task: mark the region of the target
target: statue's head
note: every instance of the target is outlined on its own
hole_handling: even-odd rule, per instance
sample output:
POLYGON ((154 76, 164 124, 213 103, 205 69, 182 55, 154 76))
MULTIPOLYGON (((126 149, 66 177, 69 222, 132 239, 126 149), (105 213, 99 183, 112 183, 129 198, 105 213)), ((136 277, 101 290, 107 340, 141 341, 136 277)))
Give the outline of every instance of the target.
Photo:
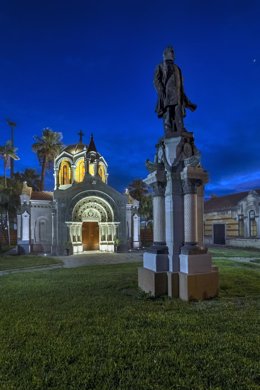
POLYGON ((169 46, 167 47, 166 47, 163 53, 163 60, 166 61, 174 61, 174 52, 173 47, 169 46))

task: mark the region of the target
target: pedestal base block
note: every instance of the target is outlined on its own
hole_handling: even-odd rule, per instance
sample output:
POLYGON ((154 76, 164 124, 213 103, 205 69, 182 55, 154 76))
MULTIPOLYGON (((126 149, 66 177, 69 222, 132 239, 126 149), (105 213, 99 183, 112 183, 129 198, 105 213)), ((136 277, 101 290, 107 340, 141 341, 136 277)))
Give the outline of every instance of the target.
POLYGON ((17 247, 18 248, 17 250, 18 254, 27 254, 31 253, 31 247, 29 243, 30 242, 26 243, 20 242, 17 247))
POLYGON ((212 268, 212 258, 211 254, 196 254, 192 255, 184 254, 180 254, 180 272, 192 274, 199 273, 206 273, 211 272, 212 268))
POLYGON ((218 271, 217 267, 213 267, 211 272, 206 273, 188 274, 180 272, 179 275, 179 298, 185 301, 198 300, 203 300, 215 297, 218 295, 219 282, 219 278, 218 271))
POLYGON ((138 284, 139 288, 143 290, 144 292, 149 293, 154 297, 162 295, 167 294, 167 272, 155 272, 151 270, 144 268, 139 267, 138 270, 138 284))
POLYGON ((159 272, 168 271, 169 269, 169 263, 168 254, 160 254, 145 252, 143 256, 143 264, 144 268, 151 270, 155 272, 159 272))
POLYGON ((177 272, 167 272, 168 284, 168 296, 171 298, 178 298, 179 296, 179 273, 177 272))

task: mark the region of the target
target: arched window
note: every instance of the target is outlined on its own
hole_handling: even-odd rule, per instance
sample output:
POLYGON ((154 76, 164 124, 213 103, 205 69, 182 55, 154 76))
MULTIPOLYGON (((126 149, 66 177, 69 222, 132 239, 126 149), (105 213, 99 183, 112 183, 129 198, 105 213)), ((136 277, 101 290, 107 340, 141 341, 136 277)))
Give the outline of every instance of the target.
POLYGON ((84 160, 83 158, 81 159, 77 162, 75 176, 76 183, 77 181, 78 183, 83 181, 85 174, 85 167, 84 160))
POLYGON ((90 163, 92 164, 89 164, 89 174, 93 176, 94 176, 94 164, 90 163))
POLYGON ((61 164, 59 170, 59 184, 62 185, 71 184, 72 180, 71 170, 71 166, 69 162, 69 161, 64 160, 61 164))
POLYGON ((238 236, 240 237, 244 237, 244 217, 243 215, 239 215, 238 224, 238 236))
POLYGON ((256 222, 255 211, 253 210, 252 209, 249 213, 249 234, 251 238, 252 236, 252 238, 257 236, 257 227, 256 222))
POLYGON ((45 220, 41 219, 39 222, 39 241, 42 242, 47 241, 47 225, 45 220))
POLYGON ((98 174, 103 182, 105 183, 106 182, 106 178, 104 166, 103 165, 99 165, 98 172, 98 174))

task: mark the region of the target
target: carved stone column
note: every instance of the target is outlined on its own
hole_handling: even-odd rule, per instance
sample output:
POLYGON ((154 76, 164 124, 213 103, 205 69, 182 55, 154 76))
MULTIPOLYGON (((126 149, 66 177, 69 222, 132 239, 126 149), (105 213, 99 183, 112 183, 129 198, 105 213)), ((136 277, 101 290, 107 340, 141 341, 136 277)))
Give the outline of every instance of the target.
POLYGON ((56 167, 55 166, 53 175, 54 177, 54 190, 56 190, 59 185, 58 178, 58 168, 56 167))
POLYGON ((71 166, 71 183, 72 185, 75 181, 75 175, 76 165, 73 163, 71 166))
POLYGON ((154 220, 153 227, 153 246, 159 249, 163 247, 165 249, 166 244, 165 237, 165 198, 164 200, 165 187, 166 186, 161 183, 157 182, 153 184, 153 192, 154 190, 153 199, 153 222, 154 220))
POLYGON ((168 249, 165 242, 165 197, 164 199, 166 181, 165 172, 163 164, 158 164, 157 170, 149 174, 145 181, 153 190, 153 231, 154 235, 153 242, 153 246, 144 253, 143 260, 143 267, 138 269, 138 284, 140 288, 146 292, 156 296, 167 293, 167 272, 169 268, 168 249))
POLYGON ((200 248, 203 248, 204 246, 204 218, 203 220, 204 214, 204 185, 203 183, 197 187, 197 218, 198 238, 198 244, 200 248))
POLYGON ((133 217, 133 247, 136 248, 140 248, 140 216, 136 214, 134 214, 133 217))
POLYGON ((194 179, 185 178, 183 181, 184 203, 184 240, 185 246, 193 246, 197 245, 198 241, 198 231, 197 208, 197 181, 194 179))
POLYGON ((54 254, 56 253, 56 249, 55 234, 55 218, 56 212, 54 208, 52 210, 51 216, 52 214, 52 222, 51 239, 51 253, 54 254))
POLYGON ((203 221, 202 208, 201 204, 203 196, 202 186, 207 180, 208 176, 206 172, 199 166, 186 165, 181 174, 183 184, 184 200, 184 245, 181 249, 180 260, 179 285, 179 297, 183 300, 202 299, 210 298, 216 296, 218 291, 218 271, 212 264, 211 254, 207 253, 207 249, 197 245, 203 234, 203 221))

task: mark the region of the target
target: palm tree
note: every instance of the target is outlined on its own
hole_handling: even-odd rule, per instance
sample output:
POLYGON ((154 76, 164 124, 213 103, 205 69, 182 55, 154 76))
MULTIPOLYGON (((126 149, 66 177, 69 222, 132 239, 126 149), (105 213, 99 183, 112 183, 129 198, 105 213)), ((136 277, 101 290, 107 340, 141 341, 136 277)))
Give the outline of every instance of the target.
POLYGON ((35 169, 29 168, 27 168, 23 171, 25 172, 18 172, 14 173, 14 178, 16 182, 23 183, 25 180, 27 183, 27 185, 33 188, 33 191, 39 191, 40 189, 41 182, 40 181, 40 176, 35 169))
POLYGON ((5 145, 4 146, 0 146, 0 158, 2 158, 4 163, 4 184, 5 188, 7 187, 6 174, 6 170, 8 163, 10 159, 18 160, 20 159, 16 154, 16 148, 13 147, 11 141, 7 141, 5 145))
POLYGON ((34 136, 34 140, 36 141, 32 146, 33 151, 37 154, 39 162, 42 168, 41 171, 41 177, 40 190, 43 191, 44 187, 45 174, 47 169, 50 169, 56 156, 59 154, 63 146, 62 141, 61 143, 62 135, 60 132, 55 132, 48 128, 42 129, 42 136, 34 136))
POLYGON ((135 179, 129 184, 128 189, 131 196, 135 199, 139 201, 141 201, 144 196, 148 193, 148 189, 146 184, 141 180, 143 179, 135 179))

